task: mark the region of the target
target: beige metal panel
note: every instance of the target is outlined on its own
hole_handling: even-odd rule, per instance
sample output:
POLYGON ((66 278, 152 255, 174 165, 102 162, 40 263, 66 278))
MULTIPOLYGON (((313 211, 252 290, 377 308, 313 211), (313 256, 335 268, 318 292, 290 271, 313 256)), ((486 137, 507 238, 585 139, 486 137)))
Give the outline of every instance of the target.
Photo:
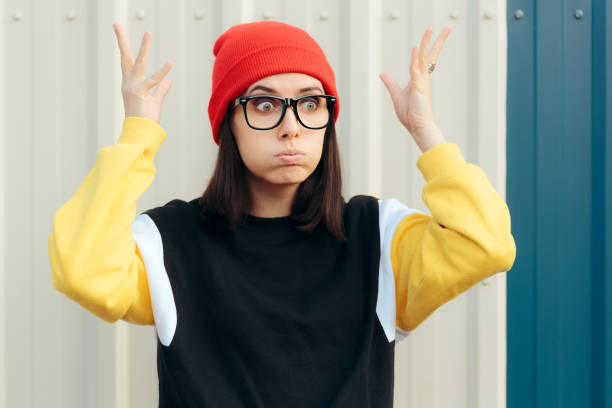
MULTIPOLYGON (((185 181, 182 192, 184 196, 193 198, 200 195, 206 187, 214 169, 218 147, 213 141, 208 114, 208 104, 211 92, 213 57, 213 42, 217 35, 213 21, 214 1, 189 0, 184 3, 181 25, 182 23, 181 54, 176 62, 177 71, 173 73, 173 78, 177 79, 175 84, 181 91, 180 111, 176 113, 182 126, 180 135, 184 135, 183 156, 183 165, 185 181), (204 13, 203 18, 198 18, 198 13, 204 13)), ((176 97, 178 93, 167 97, 176 97)), ((169 48, 176 45, 168 44, 169 48)))
POLYGON ((2 198, 6 215, 11 214, 4 219, 4 237, 11 237, 5 241, 3 262, 5 266, 4 280, 6 289, 5 296, 5 323, 6 373, 4 388, 7 392, 3 399, 7 407, 22 405, 30 406, 33 396, 31 395, 32 383, 30 351, 33 347, 33 338, 31 328, 33 301, 30 289, 31 277, 30 257, 24 253, 25 248, 19 249, 18 243, 29 243, 31 239, 29 219, 20 219, 11 215, 20 214, 19 209, 24 203, 26 209, 28 201, 23 197, 17 200, 14 196, 19 191, 28 191, 31 165, 28 148, 32 131, 32 124, 29 117, 32 85, 30 78, 32 66, 30 49, 32 21, 29 4, 22 4, 16 1, 6 1, 5 6, 7 20, 4 27, 5 37, 17 40, 4 42, 6 61, 13 61, 4 67, 5 78, 14 79, 5 83, 5 101, 11 101, 5 105, 4 144, 3 164, 7 172, 4 182, 5 190, 2 198))
POLYGON ((221 25, 215 23, 215 31, 213 36, 210 40, 210 46, 211 52, 214 41, 220 34, 228 28, 236 24, 250 20, 250 16, 253 6, 253 0, 231 0, 227 1, 213 1, 212 3, 215 9, 215 15, 221 25))
MULTIPOLYGON (((49 306, 42 311, 38 310, 42 286, 36 283, 37 275, 34 271, 34 259, 31 255, 38 248, 32 211, 39 206, 33 202, 31 194, 36 188, 33 179, 40 176, 34 173, 34 157, 40 147, 33 148, 37 141, 34 132, 40 129, 31 119, 32 106, 36 103, 32 96, 36 86, 46 86, 40 75, 34 75, 34 63, 40 61, 34 52, 39 51, 44 58, 46 53, 41 42, 33 43, 32 31, 37 21, 29 4, 8 1, 5 5, 9 17, 3 27, 7 37, 5 58, 13 63, 5 66, 5 78, 11 78, 6 84, 5 128, 2 164, 7 169, 5 193, 2 197, 6 214, 12 214, 6 217, 3 233, 11 239, 5 242, 3 262, 6 266, 5 281, 7 290, 6 295, 6 317, 6 368, 12 374, 6 377, 4 387, 6 394, 3 398, 7 406, 32 406, 38 399, 31 391, 40 382, 40 377, 32 370, 36 357, 40 357, 43 346, 35 342, 37 329, 33 322, 40 323, 43 329, 51 329, 59 317, 49 306), (42 322, 45 317, 49 322, 42 322)), ((50 131, 45 136, 53 138, 53 120, 50 131)), ((49 192, 43 188, 42 194, 49 192)), ((42 120, 49 119, 47 114, 42 120)), ((53 175, 52 170, 46 174, 53 175)))
POLYGON ((358 194, 380 195, 380 175, 381 143, 379 123, 381 107, 379 89, 376 84, 380 59, 381 48, 380 39, 380 26, 377 13, 378 1, 344 2, 346 9, 343 15, 346 19, 340 28, 343 33, 342 42, 343 46, 342 65, 336 71, 337 82, 343 86, 339 91, 344 101, 341 112, 342 120, 338 125, 338 137, 340 141, 346 194, 346 199, 358 194))
MULTIPOLYGON (((5 262, 6 251, 5 228, 5 219, 6 215, 4 198, 6 194, 5 179, 6 175, 4 166, 6 153, 5 144, 6 131, 5 114, 5 98, 0 98, 0 129, 2 133, 0 135, 0 160, 3 165, 0 165, 0 233, 0 270, 0 408, 6 408, 6 332, 7 288, 5 283, 5 279, 7 268, 7 262, 5 262)), ((5 95, 5 69, 3 61, 5 61, 5 28, 3 24, 0 34, 0 95, 5 95)), ((5 21, 5 4, 4 0, 0 0, 0 21, 5 21)))
MULTIPOLYGON (((499 194, 505 198, 506 186, 506 115, 507 49, 506 0, 481 0, 478 14, 480 23, 478 36, 479 42, 478 74, 479 84, 479 147, 478 162, 487 174, 499 194)), ((480 348, 479 353, 479 406, 492 406, 503 407, 506 403, 506 286, 507 274, 493 276, 478 287, 478 331, 480 348), (487 377, 486 372, 496 373, 495 377, 487 377)))

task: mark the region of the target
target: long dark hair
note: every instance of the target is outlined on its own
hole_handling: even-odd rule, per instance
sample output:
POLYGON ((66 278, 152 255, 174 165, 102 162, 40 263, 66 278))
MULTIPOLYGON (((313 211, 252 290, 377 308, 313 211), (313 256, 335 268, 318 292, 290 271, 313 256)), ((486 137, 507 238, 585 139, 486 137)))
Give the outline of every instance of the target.
MULTIPOLYGON (((291 211, 291 218, 298 222, 298 229, 310 234, 319 228, 325 227, 332 236, 339 240, 346 240, 343 228, 343 218, 344 200, 341 194, 342 182, 340 158, 333 117, 332 116, 325 132, 321 159, 312 174, 298 187, 291 211)), ((219 135, 219 148, 213 175, 199 202, 202 207, 200 215, 205 220, 223 220, 232 230, 244 222, 251 206, 251 198, 247 180, 247 169, 241 157, 230 126, 232 110, 228 109, 220 126, 219 135)))

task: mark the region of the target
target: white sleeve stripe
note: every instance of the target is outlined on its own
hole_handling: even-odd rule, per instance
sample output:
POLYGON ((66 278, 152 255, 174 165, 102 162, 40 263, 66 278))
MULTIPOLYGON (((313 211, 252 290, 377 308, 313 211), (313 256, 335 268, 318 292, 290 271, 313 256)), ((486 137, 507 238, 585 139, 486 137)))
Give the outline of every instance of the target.
POLYGON ((164 263, 163 252, 163 246, 160 233, 152 219, 146 214, 141 214, 136 217, 131 226, 135 240, 143 259, 146 269, 151 300, 156 329, 161 343, 166 346, 170 344, 176 331, 177 319, 177 313, 172 290, 164 263))
POLYGON ((397 199, 391 198, 392 199, 379 200, 379 222, 381 253, 379 271, 379 286, 376 309, 378 317, 384 330, 389 342, 396 340, 396 345, 410 333, 399 328, 395 324, 396 319, 395 288, 395 282, 391 259, 391 248, 394 232, 401 221, 407 216, 417 212, 425 214, 417 209, 410 208, 406 206, 397 199))

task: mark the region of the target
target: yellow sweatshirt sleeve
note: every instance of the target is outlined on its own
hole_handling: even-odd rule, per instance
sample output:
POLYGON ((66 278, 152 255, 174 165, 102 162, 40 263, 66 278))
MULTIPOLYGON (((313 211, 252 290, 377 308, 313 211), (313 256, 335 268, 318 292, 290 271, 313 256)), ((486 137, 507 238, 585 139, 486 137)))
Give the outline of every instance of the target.
POLYGON ((117 143, 99 150, 93 168, 71 198, 58 209, 52 222, 52 232, 48 239, 48 250, 52 270, 51 282, 56 289, 100 318, 111 323, 121 319, 138 324, 153 324, 154 320, 145 267, 130 226, 136 215, 136 200, 151 186, 156 170, 153 160, 156 153, 166 137, 166 133, 158 123, 150 119, 139 117, 128 117, 124 119, 122 131, 117 143))
POLYGON ((481 168, 465 161, 457 143, 445 142, 425 151, 417 161, 417 166, 425 178, 426 183, 423 190, 423 199, 433 215, 414 213, 403 218, 394 231, 391 249, 391 260, 396 286, 396 324, 400 329, 412 331, 439 307, 479 282, 496 273, 508 271, 513 265, 516 254, 515 242, 511 232, 511 221, 508 206, 496 191, 481 168))

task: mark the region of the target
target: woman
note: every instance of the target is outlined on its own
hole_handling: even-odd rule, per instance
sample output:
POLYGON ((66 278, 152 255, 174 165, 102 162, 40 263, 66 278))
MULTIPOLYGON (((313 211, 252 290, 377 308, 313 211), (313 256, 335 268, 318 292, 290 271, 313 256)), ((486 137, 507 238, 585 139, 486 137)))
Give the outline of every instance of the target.
POLYGON ((414 329, 438 307, 492 274, 511 269, 516 253, 507 206, 479 167, 465 162, 457 144, 446 141, 435 122, 431 100, 431 74, 450 28, 444 29, 429 51, 431 28, 426 31, 420 45, 413 48, 408 86, 402 90, 389 74, 379 75, 391 95, 397 116, 423 152, 416 164, 427 181, 422 194, 432 216, 408 207, 397 200, 358 195, 345 202, 341 194, 340 161, 334 126, 340 107, 333 71, 317 42, 303 30, 285 23, 267 21, 235 25, 215 40, 212 91, 208 109, 213 139, 220 147, 213 176, 203 196, 187 201, 176 199, 135 216, 135 202, 151 184, 155 173, 153 158, 167 136, 159 123, 162 102, 171 86, 168 63, 148 79, 144 77, 151 34, 145 32, 138 57, 134 61, 127 38, 119 25, 114 26, 121 52, 125 119, 118 143, 101 149, 93 168, 73 197, 55 215, 49 246, 53 286, 104 320, 155 325, 158 337, 159 406, 262 407, 392 407, 393 401, 394 346, 398 340, 414 329))

